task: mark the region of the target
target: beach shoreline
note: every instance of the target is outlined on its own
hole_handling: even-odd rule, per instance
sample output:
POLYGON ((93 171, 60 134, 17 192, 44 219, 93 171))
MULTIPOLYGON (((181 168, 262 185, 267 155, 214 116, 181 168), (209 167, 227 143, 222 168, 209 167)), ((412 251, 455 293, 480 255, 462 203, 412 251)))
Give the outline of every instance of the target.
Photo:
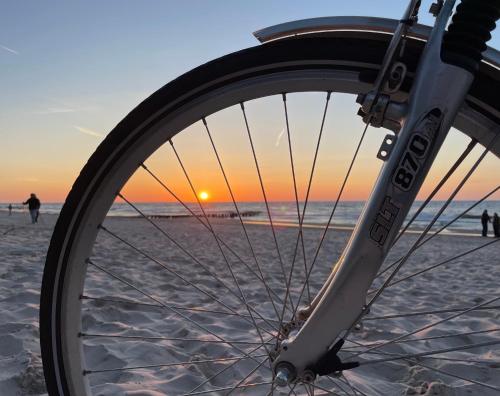
MULTIPOLYGON (((440 222, 431 229, 430 233, 440 230, 440 235, 455 236, 478 237, 483 237, 478 229, 471 230, 470 228, 458 228, 454 227, 453 230, 445 229, 439 230, 442 228, 440 222)), ((204 216, 202 212, 193 214, 173 214, 169 215, 165 214, 160 215, 156 214, 146 214, 147 218, 158 220, 172 220, 193 219, 197 216, 203 220, 204 216)), ((243 222, 248 225, 270 226, 271 224, 268 219, 260 220, 252 220, 258 213, 253 211, 240 212, 243 222)), ((237 212, 214 212, 205 214, 212 221, 222 220, 235 221, 239 222, 237 212)), ((354 224, 350 225, 340 224, 333 221, 329 224, 329 229, 332 230, 352 232, 356 228, 354 224)), ((273 219, 273 225, 276 227, 282 227, 299 228, 299 221, 277 221, 273 219)), ((325 223, 320 224, 304 221, 302 225, 303 229, 324 229, 327 224, 325 223)), ((135 220, 141 220, 143 216, 135 214, 133 215, 110 215, 106 218, 111 218, 135 220)), ((55 222, 59 215, 52 213, 47 213, 42 210, 40 213, 40 222, 43 222, 46 217, 50 218, 49 222, 55 222)), ((418 225, 413 225, 405 232, 409 234, 419 234, 426 228, 418 225)), ((28 212, 24 211, 17 211, 12 213, 13 216, 26 218, 26 225, 31 225, 28 212)), ((480 216, 467 216, 466 214, 465 218, 478 220, 479 223, 480 216)), ((4 211, 3 216, 9 217, 7 211, 0 209, 0 214, 4 211)), ((488 237, 493 237, 491 226, 488 237)), ((16 219, 15 224, 19 223, 16 219)))

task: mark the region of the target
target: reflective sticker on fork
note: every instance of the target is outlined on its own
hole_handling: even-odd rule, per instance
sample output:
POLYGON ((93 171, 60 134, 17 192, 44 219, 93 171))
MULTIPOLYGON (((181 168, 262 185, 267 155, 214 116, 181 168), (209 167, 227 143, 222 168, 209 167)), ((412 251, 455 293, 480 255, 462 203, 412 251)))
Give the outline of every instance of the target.
MULTIPOLYGON (((391 178, 391 184, 397 189, 404 193, 412 190, 416 183, 419 184, 416 189, 419 189, 424 175, 420 174, 431 150, 434 141, 440 129, 443 117, 442 111, 437 108, 435 108, 422 117, 422 119, 416 124, 401 157, 391 178)), ((384 246, 396 223, 396 219, 401 209, 405 206, 403 202, 398 202, 397 197, 400 194, 391 194, 392 189, 389 184, 388 192, 383 201, 370 228, 370 238, 380 247, 384 246)))

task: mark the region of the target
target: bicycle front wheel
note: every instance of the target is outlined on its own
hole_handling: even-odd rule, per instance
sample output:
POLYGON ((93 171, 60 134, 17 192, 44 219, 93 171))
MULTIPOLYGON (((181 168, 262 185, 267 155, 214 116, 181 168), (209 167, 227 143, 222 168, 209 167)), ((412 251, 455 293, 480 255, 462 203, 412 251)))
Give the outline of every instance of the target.
MULTIPOLYGON (((375 160, 381 136, 354 132, 363 126, 359 120, 344 124, 344 115, 355 113, 354 95, 368 91, 385 52, 386 39, 378 36, 373 39, 346 37, 309 37, 281 41, 237 52, 206 64, 174 80, 149 97, 116 126, 88 161, 67 198, 52 236, 44 272, 40 314, 41 347, 48 391, 51 395, 138 394, 147 390, 152 394, 180 394, 277 393, 270 369, 269 357, 281 334, 297 330, 292 320, 300 304, 308 302, 321 287, 350 233, 330 228, 336 210, 358 211, 345 202, 352 171, 364 157, 375 160), (306 229, 307 210, 331 213, 306 229), (329 140, 326 130, 334 118, 337 140, 329 140), (330 103, 338 95, 340 107, 333 117, 330 103), (321 164, 322 148, 339 150, 338 154, 328 153, 321 164), (160 207, 140 203, 145 201, 172 202, 160 207), (211 192, 220 203, 204 203, 211 192), (134 215, 134 219, 109 216, 115 213, 134 215), (290 108, 304 113, 293 117, 290 108), (251 225, 251 215, 262 221, 251 225), (322 200, 321 204, 309 204, 309 200, 322 200), (269 136, 270 128, 279 132, 269 136)), ((499 105, 492 94, 499 89, 498 73, 484 66, 455 125, 461 131, 453 139, 469 144, 463 137, 468 135, 486 147, 487 162, 500 152, 496 136, 499 105)), ((370 379, 374 385, 364 385, 359 377, 323 378, 313 384, 298 384, 284 393, 306 394, 312 392, 371 393, 378 386, 381 394, 406 388, 381 370, 381 380, 370 379)), ((411 41, 407 47, 404 60, 410 72, 396 98, 405 99, 423 44, 411 41)), ((359 168, 358 189, 368 192, 379 166, 366 163, 359 168)), ((476 241, 463 240, 463 248, 477 251, 476 241)), ((443 250, 438 236, 428 246, 443 250)), ((499 197, 494 186, 489 198, 499 197)), ((395 245, 396 256, 404 245, 395 245)), ((483 252, 498 245, 485 245, 483 252)), ((436 305, 428 309, 436 316, 436 305)), ((467 298, 456 303, 468 304, 467 298)))

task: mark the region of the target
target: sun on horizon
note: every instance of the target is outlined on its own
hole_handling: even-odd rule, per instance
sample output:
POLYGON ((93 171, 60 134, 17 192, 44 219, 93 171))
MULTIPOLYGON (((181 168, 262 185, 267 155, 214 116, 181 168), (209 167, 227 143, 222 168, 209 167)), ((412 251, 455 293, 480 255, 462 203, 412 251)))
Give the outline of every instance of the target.
POLYGON ((203 201, 205 201, 209 199, 209 195, 208 192, 204 191, 201 191, 199 194, 199 198, 203 201))

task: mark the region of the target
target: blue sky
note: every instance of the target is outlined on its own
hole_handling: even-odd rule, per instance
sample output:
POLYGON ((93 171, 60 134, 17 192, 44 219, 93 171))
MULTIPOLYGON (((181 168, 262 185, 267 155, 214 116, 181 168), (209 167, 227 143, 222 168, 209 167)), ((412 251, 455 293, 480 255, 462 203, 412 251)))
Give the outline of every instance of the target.
MULTIPOLYGON (((64 195, 86 160, 105 135, 139 102, 173 78, 200 64, 227 53, 258 44, 251 32, 267 26, 296 19, 332 15, 364 15, 400 18, 407 2, 399 0, 374 0, 268 1, 157 1, 108 0, 104 1, 17 1, 4 0, 0 9, 0 156, 2 163, 0 174, 0 201, 11 199, 11 192, 20 183, 65 184, 58 193, 64 195)), ((421 22, 429 24, 433 19, 427 12, 431 1, 423 1, 421 22)))

